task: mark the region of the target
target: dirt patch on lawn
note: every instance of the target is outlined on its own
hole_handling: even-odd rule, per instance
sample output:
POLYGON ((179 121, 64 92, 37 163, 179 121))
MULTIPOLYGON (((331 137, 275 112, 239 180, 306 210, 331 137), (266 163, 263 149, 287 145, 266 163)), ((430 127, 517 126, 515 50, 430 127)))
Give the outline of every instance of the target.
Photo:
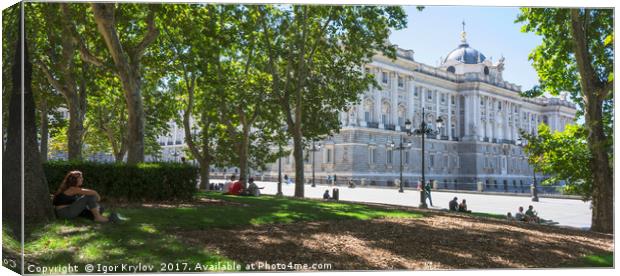
POLYGON ((242 203, 203 197, 198 198, 190 201, 159 202, 143 203, 138 203, 115 201, 109 201, 103 202, 103 206, 108 206, 112 208, 134 208, 138 207, 157 208, 189 208, 209 206, 230 206, 249 207, 250 205, 242 203))
MULTIPOLYGON (((228 230, 188 231, 177 233, 184 240, 194 245, 203 245, 208 249, 245 264, 270 263, 331 264, 330 270, 420 270, 486 268, 550 268, 561 267, 577 260, 585 254, 599 254, 613 251, 613 236, 603 234, 563 228, 515 223, 499 220, 449 214, 431 213, 421 219, 390 219, 327 221, 259 226, 228 230)), ((298 270, 317 270, 310 268, 298 270)))

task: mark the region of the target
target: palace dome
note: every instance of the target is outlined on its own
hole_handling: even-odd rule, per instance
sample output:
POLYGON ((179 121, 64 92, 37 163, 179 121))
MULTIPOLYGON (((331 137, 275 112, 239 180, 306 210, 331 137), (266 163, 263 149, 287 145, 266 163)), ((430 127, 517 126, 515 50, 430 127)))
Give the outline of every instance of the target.
POLYGON ((459 47, 453 50, 448 54, 443 63, 445 63, 451 60, 459 61, 459 62, 467 64, 475 64, 482 63, 486 58, 482 53, 475 49, 470 47, 468 43, 461 43, 459 47))
POLYGON ((484 54, 479 51, 475 49, 470 47, 466 39, 466 33, 464 30, 461 34, 461 44, 455 49, 448 53, 447 57, 443 61, 444 64, 449 61, 456 61, 467 64, 478 64, 483 62, 486 58, 484 54))

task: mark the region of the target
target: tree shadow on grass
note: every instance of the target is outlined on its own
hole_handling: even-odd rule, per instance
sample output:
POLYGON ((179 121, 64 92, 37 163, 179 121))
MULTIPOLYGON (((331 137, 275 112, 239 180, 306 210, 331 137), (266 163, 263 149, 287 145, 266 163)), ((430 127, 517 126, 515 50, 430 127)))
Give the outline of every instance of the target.
POLYGON ((191 231, 178 234, 193 243, 199 243, 218 250, 228 257, 243 263, 267 262, 272 263, 292 262, 297 263, 332 263, 335 270, 422 269, 511 268, 546 268, 561 267, 563 263, 576 259, 585 254, 608 252, 613 249, 613 238, 608 235, 544 226, 515 226, 509 223, 497 220, 455 216, 431 215, 421 219, 393 219, 304 222, 285 225, 274 225, 256 226, 243 229, 210 231, 207 235, 200 231, 191 231))

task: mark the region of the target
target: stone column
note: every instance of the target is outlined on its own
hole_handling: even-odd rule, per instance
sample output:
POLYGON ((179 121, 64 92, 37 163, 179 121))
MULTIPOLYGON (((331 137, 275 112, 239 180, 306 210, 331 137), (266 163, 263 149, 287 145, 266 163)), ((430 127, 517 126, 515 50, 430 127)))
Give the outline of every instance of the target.
POLYGON ((394 125, 398 125, 398 102, 399 94, 398 79, 398 75, 395 71, 393 74, 392 86, 390 96, 391 94, 391 107, 389 117, 390 119, 388 123, 394 125))
POLYGON ((469 136, 470 134, 470 126, 469 126, 471 122, 470 115, 472 107, 471 104, 471 97, 468 93, 467 95, 464 95, 464 106, 461 108, 464 108, 464 123, 463 125, 465 129, 464 130, 464 136, 469 136))
POLYGON ((413 124, 414 105, 415 101, 414 103, 415 82, 413 78, 414 77, 410 77, 407 88, 409 92, 407 96, 408 101, 407 108, 407 115, 406 113, 407 118, 405 119, 408 119, 412 121, 413 124))
MULTIPOLYGON (((436 110, 435 115, 435 120, 439 119, 440 115, 440 98, 441 92, 437 90, 433 90, 435 91, 435 106, 436 110)), ((437 129, 436 124, 437 123, 433 122, 433 127, 434 125, 435 129, 439 131, 439 129, 437 129)), ((438 132, 438 135, 439 137, 443 134, 440 132, 438 132)))
POLYGON ((374 92, 374 100, 375 103, 374 108, 374 117, 372 118, 374 122, 378 122, 380 127, 381 127, 382 124, 381 119, 382 109, 381 111, 382 105, 382 94, 386 92, 383 90, 378 91, 378 90, 374 92))
POLYGON ((365 113, 365 100, 366 98, 364 97, 361 102, 361 104, 358 104, 357 107, 357 116, 358 124, 361 126, 366 126, 364 111, 365 113))
POLYGON ((452 114, 451 109, 452 104, 451 103, 451 99, 452 95, 448 94, 446 96, 447 98, 448 110, 446 126, 447 128, 447 133, 446 131, 449 140, 452 140, 452 114))

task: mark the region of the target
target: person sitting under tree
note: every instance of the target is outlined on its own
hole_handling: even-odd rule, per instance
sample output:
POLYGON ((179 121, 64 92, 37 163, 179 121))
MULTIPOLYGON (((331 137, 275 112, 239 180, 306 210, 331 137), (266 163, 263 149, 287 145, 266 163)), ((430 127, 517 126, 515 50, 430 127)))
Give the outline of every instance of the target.
POLYGON ((518 221, 526 221, 526 218, 524 213, 523 211, 524 209, 521 205, 518 209, 518 211, 515 215, 515 219, 518 221))
POLYGON ((111 213, 109 217, 105 217, 102 215, 103 209, 98 203, 102 197, 94 190, 82 188, 83 182, 83 176, 81 171, 74 170, 69 172, 64 178, 58 189, 54 194, 53 199, 53 203, 57 217, 67 219, 72 219, 78 217, 83 217, 98 222, 118 222, 120 219, 116 213, 111 213))
POLYGON ((330 198, 329 190, 325 190, 324 194, 323 195, 323 199, 325 200, 329 200, 330 198))
POLYGON ((529 205, 528 209, 525 213, 525 217, 528 222, 531 222, 540 223, 540 219, 538 216, 536 210, 535 212, 532 205, 529 205))
POLYGON ((467 203, 466 205, 466 201, 464 198, 461 203, 460 203, 458 207, 458 211, 461 212, 471 213, 471 210, 468 210, 467 203))
POLYGON ((229 188, 227 192, 223 193, 226 195, 239 195, 241 194, 243 190, 243 186, 241 181, 240 180, 234 181, 235 176, 231 176, 231 181, 233 181, 229 188))
POLYGON ((449 202, 449 210, 452 211, 458 211, 458 207, 459 203, 458 204, 458 199, 459 198, 455 197, 449 202))
POLYGON ((260 189, 262 189, 265 187, 259 187, 255 184, 254 179, 255 178, 250 177, 248 181, 249 181, 249 183, 247 191, 247 195, 258 196, 260 196, 260 189))
POLYGON ((230 188, 235 181, 236 177, 234 174, 230 176, 230 180, 225 182, 225 183, 222 189, 223 193, 228 193, 230 189, 230 188))

